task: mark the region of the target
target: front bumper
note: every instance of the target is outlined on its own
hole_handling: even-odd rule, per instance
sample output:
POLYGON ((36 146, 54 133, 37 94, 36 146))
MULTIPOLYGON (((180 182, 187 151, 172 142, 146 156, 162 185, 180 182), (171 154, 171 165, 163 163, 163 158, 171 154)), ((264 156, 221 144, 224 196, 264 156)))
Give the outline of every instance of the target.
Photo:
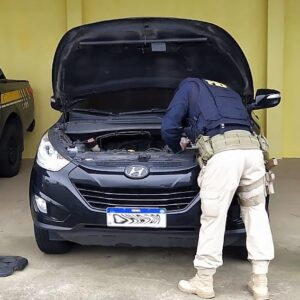
MULTIPOLYGON (((84 182, 95 180, 103 186, 113 184, 111 180, 114 177, 107 174, 94 174, 92 175, 70 163, 70 164, 58 172, 50 172, 43 169, 35 164, 32 171, 30 186, 30 200, 32 216, 36 227, 48 230, 50 240, 64 240, 73 242, 84 245, 123 246, 160 247, 194 247, 197 245, 200 223, 200 217, 201 213, 199 197, 195 197, 193 201, 184 209, 167 213, 167 227, 162 229, 145 228, 141 229, 131 228, 112 228, 106 226, 106 212, 92 208, 88 204, 82 197, 72 182, 75 179, 84 182), (34 195, 38 195, 47 201, 48 213, 46 214, 40 212, 36 206, 33 199, 34 195)), ((231 230, 227 230, 224 243, 225 246, 230 245, 240 246, 245 245, 245 232, 244 228, 235 228, 231 226, 231 230)), ((175 178, 159 176, 159 182, 155 183, 155 175, 153 178, 142 184, 160 184, 164 181, 164 185, 169 184, 168 181, 175 182, 175 178)), ((178 180, 182 178, 182 182, 186 182, 186 178, 192 177, 191 174, 177 174, 178 180)), ((119 176, 115 184, 121 185, 126 184, 125 179, 119 176)), ((141 184, 137 182, 134 184, 141 184)))
MULTIPOLYGON (((113 246, 136 247, 167 247, 191 248, 197 246, 199 229, 180 230, 160 229, 129 229, 125 228, 119 229, 88 225, 79 225, 73 228, 68 228, 48 225, 43 223, 35 222, 35 226, 48 230, 50 240, 61 241, 68 241, 83 245, 113 246)), ((245 246, 246 233, 244 229, 236 229, 234 230, 227 230, 225 234, 224 246, 245 246)))

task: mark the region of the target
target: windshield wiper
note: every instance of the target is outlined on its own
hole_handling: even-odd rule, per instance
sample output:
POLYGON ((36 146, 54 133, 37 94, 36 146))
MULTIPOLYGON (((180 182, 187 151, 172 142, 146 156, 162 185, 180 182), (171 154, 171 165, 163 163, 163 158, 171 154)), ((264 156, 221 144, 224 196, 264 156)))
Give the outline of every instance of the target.
POLYGON ((158 113, 162 113, 166 112, 166 109, 154 108, 152 109, 146 110, 134 111, 124 112, 120 112, 119 115, 126 115, 137 114, 141 114, 158 113))
POLYGON ((100 115, 117 115, 114 113, 110 112, 96 109, 88 108, 73 108, 72 111, 88 113, 100 115))

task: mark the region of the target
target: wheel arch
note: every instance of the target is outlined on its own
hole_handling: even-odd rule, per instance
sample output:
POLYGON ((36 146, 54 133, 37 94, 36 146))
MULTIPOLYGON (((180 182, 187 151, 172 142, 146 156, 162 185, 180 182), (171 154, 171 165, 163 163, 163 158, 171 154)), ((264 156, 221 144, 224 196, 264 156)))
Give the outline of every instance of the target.
POLYGON ((0 139, 2 135, 5 128, 8 124, 15 124, 20 132, 22 141, 22 150, 24 150, 23 130, 23 127, 22 122, 20 117, 16 112, 12 112, 7 116, 6 120, 3 124, 2 131, 1 129, 1 134, 0 139))

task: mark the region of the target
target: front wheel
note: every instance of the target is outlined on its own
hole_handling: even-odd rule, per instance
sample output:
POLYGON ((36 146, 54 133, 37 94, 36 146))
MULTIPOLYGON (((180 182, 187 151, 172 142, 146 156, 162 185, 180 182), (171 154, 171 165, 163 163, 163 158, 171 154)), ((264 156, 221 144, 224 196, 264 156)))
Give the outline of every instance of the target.
POLYGON ((228 247, 224 247, 223 252, 224 256, 227 256, 235 259, 242 260, 247 260, 248 254, 248 250, 247 252, 246 246, 226 246, 228 247))
POLYGON ((72 243, 65 241, 53 241, 49 239, 49 234, 48 230, 39 228, 38 227, 34 225, 34 229, 35 239, 39 249, 43 252, 47 254, 62 254, 66 253, 70 251, 72 247, 72 243))
POLYGON ((0 177, 11 177, 16 175, 19 171, 21 164, 22 152, 23 142, 22 129, 18 128, 17 124, 13 122, 8 122, 5 126, 3 130, 2 136, 0 140, 0 177))
POLYGON ((236 253, 238 258, 242 260, 247 260, 248 254, 248 252, 246 246, 237 246, 235 247, 236 249, 236 253))

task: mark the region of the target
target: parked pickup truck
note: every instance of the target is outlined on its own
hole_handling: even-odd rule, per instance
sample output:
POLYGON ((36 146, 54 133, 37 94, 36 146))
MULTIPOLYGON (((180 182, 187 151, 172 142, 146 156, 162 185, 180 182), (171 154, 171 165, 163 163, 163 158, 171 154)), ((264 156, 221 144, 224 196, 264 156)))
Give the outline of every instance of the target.
POLYGON ((34 102, 32 90, 27 80, 13 80, 7 79, 0 68, 0 177, 10 177, 16 175, 19 171, 21 163, 22 153, 24 148, 23 137, 25 131, 32 131, 35 125, 34 116, 34 102))

